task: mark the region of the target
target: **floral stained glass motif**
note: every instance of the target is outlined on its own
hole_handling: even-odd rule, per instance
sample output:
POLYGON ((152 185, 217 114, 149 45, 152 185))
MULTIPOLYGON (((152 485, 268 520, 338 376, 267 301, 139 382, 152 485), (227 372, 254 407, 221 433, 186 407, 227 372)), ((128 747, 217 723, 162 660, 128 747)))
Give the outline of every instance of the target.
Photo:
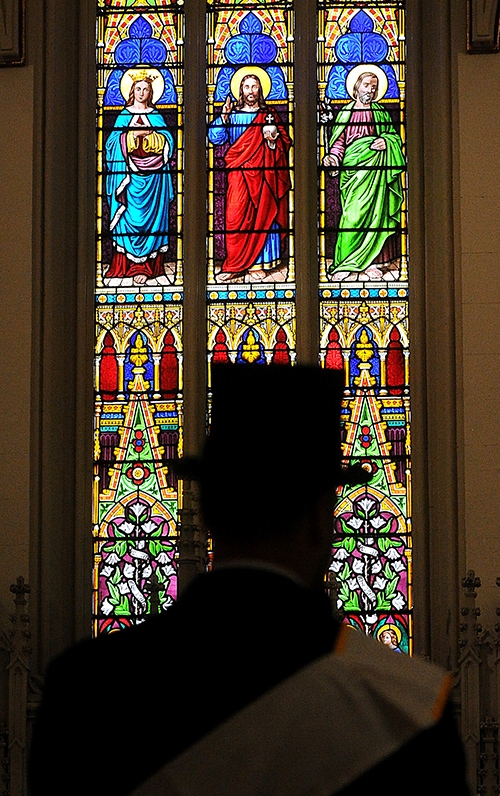
POLYGON ((163 610, 176 596, 176 521, 180 497, 170 464, 182 451, 182 329, 183 280, 182 269, 183 148, 183 76, 182 65, 183 19, 181 2, 98 1, 97 8, 97 236, 95 385, 94 566, 94 633, 107 632, 143 621, 147 613, 163 610))
POLYGON ((412 652, 412 596, 408 288, 407 197, 405 113, 405 4, 403 0, 381 3, 318 0, 319 186, 319 233, 321 360, 324 367, 345 370, 343 445, 346 458, 361 462, 373 475, 368 487, 344 488, 337 508, 330 581, 346 621, 399 650, 412 652))
POLYGON ((293 4, 289 2, 252 2, 228 3, 212 1, 207 3, 208 224, 208 362, 226 361, 248 363, 291 362, 295 356, 295 291, 293 161, 293 4))

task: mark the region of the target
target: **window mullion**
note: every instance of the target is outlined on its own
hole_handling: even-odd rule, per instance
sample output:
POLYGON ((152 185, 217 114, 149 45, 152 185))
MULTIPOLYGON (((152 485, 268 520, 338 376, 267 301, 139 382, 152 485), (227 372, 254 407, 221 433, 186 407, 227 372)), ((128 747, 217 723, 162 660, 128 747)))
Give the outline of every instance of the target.
POLYGON ((184 241, 184 265, 185 281, 184 304, 184 360, 185 414, 184 455, 192 455, 198 453, 204 437, 205 429, 206 383, 206 328, 205 318, 206 250, 206 205, 207 188, 206 167, 206 126, 204 122, 206 101, 205 56, 205 0, 190 0, 185 6, 186 33, 185 38, 185 71, 184 75, 185 97, 185 172, 184 241))
POLYGON ((295 240, 297 296, 296 300, 297 326, 297 362, 315 364, 318 360, 319 312, 318 298, 317 235, 317 169, 316 136, 312 133, 316 128, 317 109, 316 64, 316 4, 314 0, 303 0, 295 4, 296 24, 295 112, 295 138, 294 145, 295 167, 295 240))

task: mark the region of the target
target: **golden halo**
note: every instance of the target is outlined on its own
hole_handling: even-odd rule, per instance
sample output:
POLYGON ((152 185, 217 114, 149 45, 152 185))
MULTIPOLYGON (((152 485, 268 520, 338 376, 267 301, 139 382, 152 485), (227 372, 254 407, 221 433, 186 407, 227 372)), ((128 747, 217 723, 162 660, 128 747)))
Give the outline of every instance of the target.
POLYGON ((256 66, 246 66, 237 70, 234 74, 231 80, 231 91, 236 101, 239 97, 240 85, 243 78, 249 75, 254 75, 259 78, 261 84, 263 96, 265 99, 267 97, 271 89, 271 80, 267 72, 263 68, 256 66))
POLYGON ((354 99, 356 99, 353 93, 354 85, 362 73, 371 73, 377 77, 378 81, 378 89, 376 101, 380 101, 386 93, 388 88, 388 80, 384 71, 378 66, 374 64, 357 64, 348 74, 346 80, 346 89, 349 95, 354 99))
POLYGON ((381 634, 385 631, 390 630, 395 632, 398 642, 398 647, 401 643, 402 639, 402 633, 399 627, 392 623, 387 623, 382 625, 377 632, 377 639, 380 640, 381 634))
POLYGON ((153 95, 152 100, 154 104, 160 99, 164 91, 164 79, 159 70, 146 67, 136 67, 126 71, 122 77, 120 83, 120 90, 126 102, 128 102, 130 91, 134 82, 148 78, 152 80, 153 95))

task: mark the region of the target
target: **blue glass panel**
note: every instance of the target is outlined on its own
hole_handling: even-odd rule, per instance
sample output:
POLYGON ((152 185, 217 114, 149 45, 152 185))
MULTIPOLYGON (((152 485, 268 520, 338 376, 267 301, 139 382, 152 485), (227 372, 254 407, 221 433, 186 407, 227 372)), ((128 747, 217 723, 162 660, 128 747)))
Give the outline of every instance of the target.
POLYGON ((267 70, 272 82, 272 86, 267 99, 274 100, 285 100, 288 96, 288 92, 283 73, 280 67, 276 67, 270 66, 267 70))
POLYGON ((389 46, 386 40, 378 34, 368 33, 362 36, 362 60, 365 62, 379 62, 385 59, 388 53, 389 46))
POLYGON ((144 17, 140 16, 131 24, 129 31, 131 38, 147 38, 152 36, 153 30, 151 25, 144 17))
POLYGON ((362 55, 361 34, 346 34, 337 41, 335 48, 335 52, 339 60, 345 63, 357 63, 362 61, 362 55))
POLYGON ((360 10, 353 18, 350 24, 350 30, 354 33, 365 33, 373 31, 373 22, 366 12, 360 10))

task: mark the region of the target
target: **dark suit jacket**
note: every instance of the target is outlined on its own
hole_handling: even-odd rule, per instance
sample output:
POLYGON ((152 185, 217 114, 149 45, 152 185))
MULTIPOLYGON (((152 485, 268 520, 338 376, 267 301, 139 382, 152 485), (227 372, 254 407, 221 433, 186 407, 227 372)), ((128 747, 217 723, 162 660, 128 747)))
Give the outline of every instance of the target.
MULTIPOLYGON (((332 649, 338 629, 325 594, 305 590, 287 578, 269 571, 243 568, 223 570, 199 577, 167 612, 131 629, 83 642, 57 658, 48 668, 44 695, 36 723, 29 766, 31 796, 81 796, 124 796, 145 779, 220 723, 303 666, 332 649)), ((466 794, 463 769, 463 752, 449 709, 441 721, 342 792, 347 796, 354 796, 380 787, 380 791, 401 787, 406 794, 466 794)), ((331 733, 342 733, 342 716, 331 733)))

